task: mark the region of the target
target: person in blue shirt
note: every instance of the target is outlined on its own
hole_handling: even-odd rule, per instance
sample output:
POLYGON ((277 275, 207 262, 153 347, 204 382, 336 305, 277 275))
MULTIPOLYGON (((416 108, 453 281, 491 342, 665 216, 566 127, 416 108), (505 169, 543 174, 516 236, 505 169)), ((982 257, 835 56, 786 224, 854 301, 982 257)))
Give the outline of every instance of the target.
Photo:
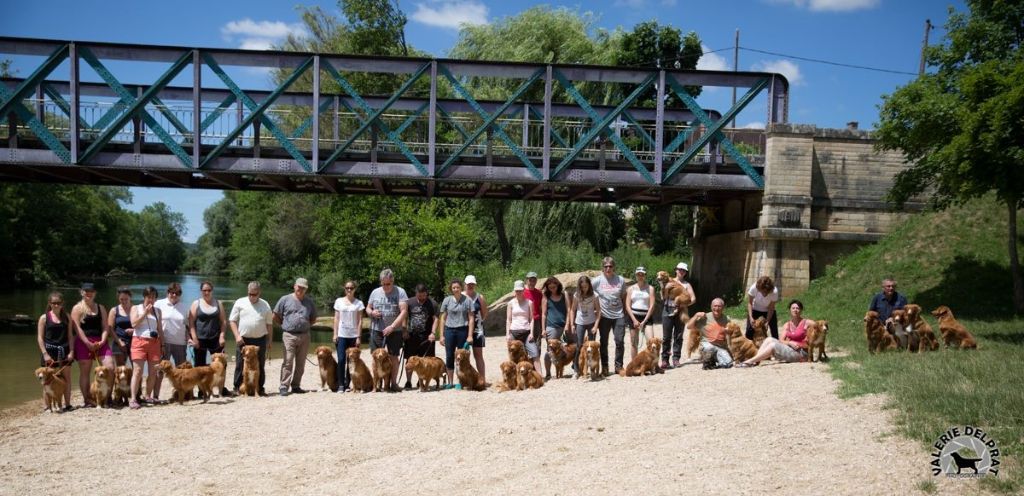
POLYGON ((891 278, 887 278, 882 281, 882 291, 874 296, 870 305, 869 310, 877 312, 881 323, 892 333, 890 322, 890 318, 893 310, 897 309, 901 309, 907 305, 906 297, 896 291, 896 282, 891 278))

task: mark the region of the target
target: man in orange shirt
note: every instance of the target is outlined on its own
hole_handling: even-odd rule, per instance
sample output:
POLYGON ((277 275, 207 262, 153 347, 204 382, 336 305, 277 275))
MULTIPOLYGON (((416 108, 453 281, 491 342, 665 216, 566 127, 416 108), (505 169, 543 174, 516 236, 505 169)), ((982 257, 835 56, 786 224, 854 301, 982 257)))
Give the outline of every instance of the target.
POLYGON ((726 325, 730 322, 723 312, 726 303, 720 298, 715 298, 711 304, 711 315, 701 312, 695 313, 686 326, 693 332, 701 332, 701 353, 716 352, 717 368, 729 368, 734 364, 726 339, 726 325), (707 315, 706 323, 701 330, 694 327, 697 320, 707 315))

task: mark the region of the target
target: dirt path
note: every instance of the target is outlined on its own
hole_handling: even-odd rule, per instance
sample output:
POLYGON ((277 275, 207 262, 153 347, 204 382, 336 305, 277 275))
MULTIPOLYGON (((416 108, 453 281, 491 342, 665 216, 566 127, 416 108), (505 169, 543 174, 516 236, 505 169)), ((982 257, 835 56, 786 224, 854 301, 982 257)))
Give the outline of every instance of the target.
MULTIPOLYGON (((820 364, 767 364, 751 369, 703 371, 694 363, 652 378, 612 378, 592 383, 570 379, 552 380, 540 390, 510 393, 449 391, 359 395, 316 392, 286 397, 216 399, 210 403, 149 407, 139 410, 78 410, 64 415, 39 414, 38 402, 0 415, 0 493, 21 495, 64 492, 110 494, 128 491, 176 494, 280 494, 283 489, 302 494, 324 493, 506 494, 525 491, 536 494, 685 493, 740 494, 916 494, 919 481, 936 480, 940 494, 975 491, 972 483, 931 478, 925 449, 895 434, 881 397, 838 400, 835 383, 820 364), (73 453, 70 463, 57 463, 73 453)), ((497 338, 487 349, 488 379, 497 382, 504 351, 497 338)), ((308 367, 302 384, 315 390, 319 375, 308 367)), ((270 363, 270 378, 277 377, 280 359, 270 363)))

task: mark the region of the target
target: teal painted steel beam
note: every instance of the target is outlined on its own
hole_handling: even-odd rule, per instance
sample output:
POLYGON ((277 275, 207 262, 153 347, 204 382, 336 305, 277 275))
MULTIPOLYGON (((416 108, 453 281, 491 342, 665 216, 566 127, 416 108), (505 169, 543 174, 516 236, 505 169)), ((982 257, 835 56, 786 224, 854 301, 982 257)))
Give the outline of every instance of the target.
MULTIPOLYGON (((552 125, 550 132, 550 136, 558 142, 561 147, 566 148, 570 148, 568 142, 563 139, 556 131, 552 125)), ((543 121, 544 116, 541 112, 530 106, 530 113, 535 117, 543 121)))
POLYGON ((186 138, 192 134, 190 129, 183 124, 169 109, 169 106, 163 103, 164 102, 157 97, 153 97, 152 103, 157 110, 167 119, 176 130, 186 138))
POLYGON ((440 71, 449 81, 453 87, 474 110, 477 114, 484 118, 484 123, 470 135, 469 139, 458 148, 435 172, 435 177, 449 166, 474 142, 489 128, 493 129, 494 133, 502 140, 527 168, 536 179, 543 180, 543 174, 535 167, 530 159, 514 141, 504 132, 503 127, 494 125, 498 118, 545 73, 545 69, 539 69, 516 89, 513 93, 493 114, 489 114, 469 93, 444 66, 439 66, 440 71))
POLYGON ((626 121, 630 123, 636 127, 638 133, 649 146, 654 147, 656 146, 653 137, 651 137, 638 121, 632 117, 632 116, 628 111, 624 111, 622 114, 626 121))
POLYGON ((202 122, 200 126, 200 135, 212 125, 223 113, 228 108, 236 101, 237 97, 232 93, 225 98, 202 122))
POLYGON ((362 123, 342 146, 334 150, 324 163, 318 166, 318 170, 322 170, 334 162, 371 126, 375 126, 384 133, 388 138, 422 175, 427 176, 429 174, 426 168, 407 147, 402 139, 385 124, 378 119, 387 110, 431 67, 431 62, 423 65, 409 77, 389 99, 385 101, 379 109, 374 110, 359 94, 355 89, 328 61, 323 67, 353 99, 360 108, 368 115, 363 119, 358 112, 352 109, 362 123))
MULTIPOLYGON (((132 102, 127 111, 116 119, 100 133, 91 145, 82 154, 79 158, 79 163, 86 163, 102 148, 125 126, 130 118, 138 113, 144 118, 148 117, 147 122, 181 162, 188 167, 192 166, 191 157, 163 131, 166 136, 161 136, 162 127, 145 111, 145 105, 169 84, 191 61, 191 52, 186 52, 177 59, 138 99, 122 93, 121 98, 132 102)), ((103 68, 86 48, 82 47, 79 54, 91 64, 97 62, 98 67, 103 68)), ((113 78, 108 84, 113 82, 112 89, 128 91, 113 78)), ((108 76, 112 78, 108 71, 96 70, 104 78, 103 72, 108 72, 108 76)))
POLYGON ((449 122, 463 138, 465 140, 469 140, 469 132, 464 129, 454 118, 453 116, 443 109, 439 103, 437 106, 437 108, 445 120, 449 122))
POLYGON ((34 89, 57 67, 69 56, 69 44, 64 44, 55 50, 29 77, 16 87, 14 91, 9 93, 10 97, 4 97, 0 104, 0 115, 5 116, 9 114, 19 102, 29 97, 34 89))
MULTIPOLYGON (((555 69, 554 76, 577 103, 597 124, 581 138, 569 153, 552 172, 551 177, 555 177, 567 168, 590 142, 602 132, 656 80, 657 74, 652 74, 641 83, 616 107, 601 119, 599 115, 576 89, 574 85, 559 71, 555 69)), ((651 185, 657 182, 646 168, 618 136, 611 132, 610 139, 634 167, 651 185)))
MULTIPOLYGON (((71 164, 71 159, 70 152, 61 142, 35 115, 20 102, 12 107, 11 107, 15 114, 24 121, 40 140, 66 164, 71 164)), ((2 85, 0 85, 0 98, 12 98, 14 93, 8 90, 2 85)))
POLYGON ((204 53, 202 57, 207 65, 225 84, 232 93, 250 110, 250 114, 213 149, 203 160, 199 167, 203 168, 225 151, 238 136, 257 119, 266 127, 293 159, 301 165, 306 172, 312 172, 312 167, 301 152, 273 121, 265 116, 265 111, 313 64, 313 58, 309 57, 293 71, 291 75, 262 102, 258 105, 240 89, 238 85, 227 75, 211 55, 204 53))
POLYGON ((332 106, 333 101, 327 99, 322 103, 321 103, 317 112, 304 120, 290 135, 291 140, 299 137, 311 126, 314 117, 318 118, 320 114, 332 106))
POLYGON ((763 90, 768 84, 768 78, 761 79, 756 83, 716 122, 712 121, 709 117, 697 103, 673 77, 666 75, 666 81, 677 95, 702 123, 708 128, 704 134, 679 157, 665 174, 661 181, 663 185, 677 173, 714 137, 719 138, 727 152, 736 159, 741 168, 759 187, 763 187, 764 183, 763 177, 757 173, 744 156, 735 149, 730 140, 720 133, 723 127, 731 120, 763 90))
POLYGON ((399 135, 403 132, 420 116, 424 113, 429 106, 429 102, 425 102, 406 118, 400 126, 394 130, 395 135, 399 135))
MULTIPOLYGON (((66 101, 61 94, 49 85, 44 83, 42 86, 43 92, 59 107, 64 114, 70 118, 71 114, 71 108, 69 102, 66 101)), ((89 130, 90 128, 80 113, 79 117, 79 121, 82 125, 82 130, 89 130)))

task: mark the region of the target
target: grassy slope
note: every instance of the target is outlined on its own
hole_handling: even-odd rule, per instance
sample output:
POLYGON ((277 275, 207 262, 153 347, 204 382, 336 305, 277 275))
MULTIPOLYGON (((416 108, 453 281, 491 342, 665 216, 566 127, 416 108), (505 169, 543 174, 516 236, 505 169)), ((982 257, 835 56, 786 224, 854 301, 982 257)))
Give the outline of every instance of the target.
MULTIPOLYGON (((834 376, 841 380, 840 395, 849 396, 871 393, 886 393, 897 413, 900 430, 929 447, 943 431, 951 426, 969 424, 985 429, 995 438, 1004 454, 998 479, 989 477, 983 484, 996 491, 1013 492, 1024 490, 1024 474, 1021 469, 1024 458, 1024 390, 1018 381, 1024 378, 1024 319, 1013 315, 1011 302, 1012 284, 1008 273, 1007 240, 1007 215, 1004 207, 987 198, 945 211, 915 216, 882 241, 842 259, 800 296, 810 316, 831 320, 830 344, 848 351, 850 355, 832 360, 830 368, 834 376), (893 276, 898 282, 898 290, 929 311, 942 303, 950 306, 960 321, 979 339, 978 352, 944 351, 920 355, 888 354, 874 356, 867 354, 862 319, 873 293, 878 291, 882 277, 893 276)), ((937 332, 937 323, 929 314, 928 319, 937 332)), ((923 454, 920 462, 925 465, 930 460, 923 454)))

